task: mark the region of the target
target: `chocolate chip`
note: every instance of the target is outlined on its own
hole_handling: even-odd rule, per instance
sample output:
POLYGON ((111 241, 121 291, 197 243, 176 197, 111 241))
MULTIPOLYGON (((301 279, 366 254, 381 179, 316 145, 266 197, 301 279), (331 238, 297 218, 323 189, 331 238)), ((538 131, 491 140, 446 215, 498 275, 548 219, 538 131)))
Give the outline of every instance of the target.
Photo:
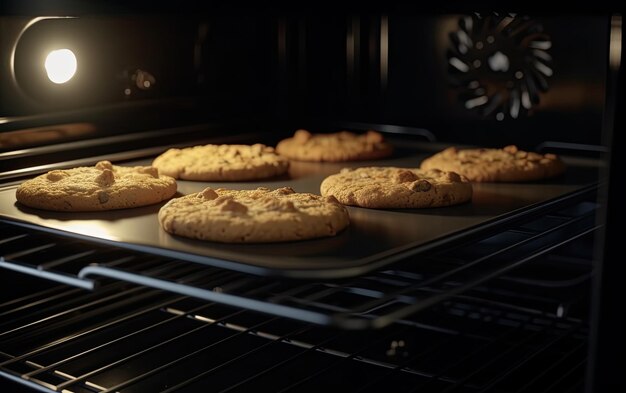
POLYGON ((376 131, 370 130, 365 134, 366 141, 370 143, 382 143, 384 139, 382 135, 376 131))
POLYGON ((308 131, 303 129, 299 129, 294 133, 294 137, 293 138, 295 142, 299 144, 303 144, 310 140, 312 138, 312 134, 308 131))
POLYGON ((228 199, 230 200, 226 200, 226 202, 222 204, 221 211, 229 211, 237 213, 246 213, 249 209, 244 205, 232 199, 228 199))
POLYGON ((509 145, 505 147, 504 146, 503 150, 508 153, 512 154, 516 154, 518 151, 518 150, 517 146, 513 145, 509 145))
POLYGON ((98 195, 98 199, 101 204, 103 204, 109 201, 109 197, 108 193, 104 192, 105 191, 101 191, 96 195, 98 195))
POLYGON ((103 170, 107 169, 112 170, 112 165, 110 161, 100 161, 94 166, 98 169, 103 170))
POLYGON ((402 183, 409 182, 417 180, 418 176, 413 172, 409 170, 399 170, 394 176, 395 183, 402 183))
POLYGON ((409 188, 413 191, 416 192, 424 192, 429 191, 432 187, 431 183, 426 180, 419 180, 412 183, 411 184, 409 188))
POLYGON ((208 187, 206 188, 197 195, 208 200, 213 200, 219 197, 218 196, 218 195, 212 188, 208 187))
POLYGON ((448 172, 447 175, 448 180, 452 182, 459 182, 462 180, 460 175, 458 173, 454 172, 448 172))
POLYGON ((99 184, 103 186, 108 186, 112 185, 115 181, 114 175, 112 171, 109 169, 104 169, 101 174, 97 176, 95 180, 99 184))
POLYGON ((68 176, 68 174, 64 171, 59 170, 56 170, 49 172, 46 176, 47 179, 54 182, 58 181, 68 176))
POLYGON ((143 167, 139 167, 137 168, 137 172, 144 174, 147 174, 153 177, 153 178, 157 178, 159 177, 158 173, 158 169, 155 167, 149 166, 145 166, 143 167))

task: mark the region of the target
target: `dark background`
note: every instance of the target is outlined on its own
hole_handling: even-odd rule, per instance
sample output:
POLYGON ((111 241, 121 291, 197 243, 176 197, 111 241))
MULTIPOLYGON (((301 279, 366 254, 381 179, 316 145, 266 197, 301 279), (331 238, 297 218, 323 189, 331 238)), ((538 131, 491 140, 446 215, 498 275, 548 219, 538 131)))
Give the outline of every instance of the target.
MULTIPOLYGON (((273 9, 227 8, 195 13, 149 13, 139 15, 136 7, 123 8, 114 2, 107 7, 97 2, 88 14, 83 6, 74 8, 77 18, 44 20, 33 25, 21 36, 15 50, 15 79, 6 65, 21 28, 31 18, 26 5, 12 4, 12 14, 0 18, 1 80, 16 82, 0 84, 0 117, 28 119, 34 115, 55 115, 66 121, 91 121, 103 135, 134 129, 141 130, 160 126, 232 119, 243 120, 263 128, 290 131, 301 126, 321 132, 336 131, 335 122, 393 125, 430 130, 440 141, 490 146, 499 146, 512 143, 531 148, 547 141, 600 145, 607 51, 608 17, 600 15, 564 15, 532 16, 551 38, 554 75, 549 79, 549 90, 541 95, 541 103, 527 116, 502 121, 465 109, 449 79, 446 51, 450 44, 448 34, 458 28, 458 14, 435 14, 398 6, 386 12, 336 10, 332 13, 289 11, 273 9), (55 86, 47 80, 42 64, 47 48, 70 47, 77 53, 79 65, 77 75, 65 85, 55 86), (380 77, 380 28, 383 17, 388 19, 389 45, 387 84, 380 77), (134 88, 130 77, 136 69, 148 70, 157 80, 149 92, 134 88), (129 86, 134 90, 129 97, 122 92, 129 86), (352 38, 352 53, 347 49, 352 38)), ((38 124, 34 121, 0 125, 0 132, 38 124)))

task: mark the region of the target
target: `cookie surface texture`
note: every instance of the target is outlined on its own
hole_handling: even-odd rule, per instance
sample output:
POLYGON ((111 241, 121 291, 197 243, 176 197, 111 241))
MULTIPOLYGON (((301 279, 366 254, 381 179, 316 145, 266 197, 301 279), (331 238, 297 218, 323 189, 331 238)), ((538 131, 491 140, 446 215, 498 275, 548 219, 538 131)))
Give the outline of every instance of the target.
POLYGON ((176 181, 172 177, 160 175, 156 168, 147 166, 128 167, 112 165, 109 161, 101 161, 92 167, 81 167, 64 170, 55 170, 26 181, 19 186, 16 192, 16 197, 19 202, 27 206, 45 210, 78 212, 83 211, 100 211, 121 209, 155 204, 170 198, 176 193, 177 187, 176 181))
POLYGON ((154 160, 152 165, 159 169, 160 173, 179 179, 201 181, 242 181, 268 178, 283 174, 287 171, 289 164, 287 159, 278 155, 273 148, 261 144, 247 145, 214 145, 210 144, 180 149, 169 149, 154 160))
POLYGON ((355 169, 345 168, 339 173, 328 177, 321 183, 321 194, 325 196, 334 196, 341 204, 371 208, 423 208, 448 206, 463 203, 472 199, 472 187, 470 182, 465 178, 455 173, 436 170, 424 170, 408 168, 384 167, 365 167, 355 169))
POLYGON ((296 130, 294 136, 283 140, 279 142, 276 149, 278 153, 293 160, 321 162, 336 162, 377 159, 390 156, 393 152, 392 146, 384 141, 383 135, 373 130, 361 135, 345 131, 331 134, 312 134, 306 130, 296 130))
POLYGON ((293 241, 322 237, 333 236, 349 225, 349 216, 346 208, 334 199, 306 193, 296 193, 293 189, 286 187, 274 190, 259 188, 255 190, 235 190, 206 188, 202 192, 190 194, 170 201, 160 209, 158 218, 162 228, 170 234, 196 239, 228 243, 259 243, 293 241))
POLYGON ((459 149, 451 147, 424 160, 421 164, 421 169, 437 169, 456 172, 465 176, 470 180, 476 182, 518 182, 538 180, 557 176, 564 172, 566 167, 559 157, 553 154, 541 154, 519 150, 514 144, 500 149, 459 149))

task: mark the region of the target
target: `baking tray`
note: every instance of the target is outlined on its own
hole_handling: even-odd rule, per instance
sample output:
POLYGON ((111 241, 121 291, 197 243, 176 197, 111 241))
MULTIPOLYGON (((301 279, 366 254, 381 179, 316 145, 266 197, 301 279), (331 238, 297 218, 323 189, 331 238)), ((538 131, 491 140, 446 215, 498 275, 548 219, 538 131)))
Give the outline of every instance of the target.
MULTIPOLYGON (((15 185, 0 188, 0 217, 19 224, 140 251, 258 275, 315 279, 339 278, 363 274, 408 257, 462 238, 478 231, 492 230, 500 224, 594 189, 598 182, 599 165, 597 160, 563 157, 568 166, 566 174, 558 178, 530 183, 475 184, 473 200, 467 204, 441 208, 380 210, 348 207, 352 225, 335 237, 284 243, 258 244, 225 244, 187 239, 171 235, 161 229, 157 220, 158 209, 164 204, 108 212, 78 213, 49 212, 25 207, 15 201, 15 185)), ((422 159, 432 154, 436 149, 423 147, 397 149, 394 157, 383 160, 346 163, 313 163, 293 162, 288 175, 264 181, 223 183, 178 181, 178 196, 199 191, 208 186, 238 189, 253 189, 260 186, 272 188, 288 186, 299 192, 319 193, 319 185, 326 176, 338 172, 342 167, 380 166, 417 167, 422 159)), ((122 165, 150 165, 151 159, 128 161, 122 165)))

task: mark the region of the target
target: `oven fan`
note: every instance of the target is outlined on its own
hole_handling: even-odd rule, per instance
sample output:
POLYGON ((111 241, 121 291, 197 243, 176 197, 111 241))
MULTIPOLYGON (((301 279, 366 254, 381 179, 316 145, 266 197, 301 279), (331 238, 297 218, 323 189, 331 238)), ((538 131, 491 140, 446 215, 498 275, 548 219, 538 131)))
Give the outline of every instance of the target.
POLYGON ((548 79, 553 73, 550 53, 551 41, 548 35, 544 33, 542 25, 529 17, 512 14, 501 15, 495 14, 484 16, 475 14, 459 18, 459 30, 450 33, 451 44, 447 54, 449 74, 453 85, 459 91, 459 98, 466 109, 476 111, 484 117, 494 117, 500 121, 508 117, 515 119, 526 115, 540 102, 540 93, 548 90, 548 79))

